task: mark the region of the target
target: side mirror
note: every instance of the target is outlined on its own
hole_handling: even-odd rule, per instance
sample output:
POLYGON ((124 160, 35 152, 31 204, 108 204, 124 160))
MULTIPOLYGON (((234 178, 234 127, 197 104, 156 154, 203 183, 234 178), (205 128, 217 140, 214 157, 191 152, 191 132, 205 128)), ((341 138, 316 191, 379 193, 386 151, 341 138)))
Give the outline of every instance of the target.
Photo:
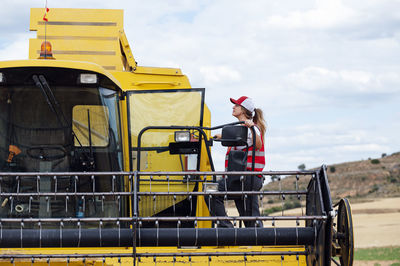
POLYGON ((242 146, 246 145, 247 141, 248 132, 248 128, 244 126, 226 126, 222 128, 222 135, 220 140, 222 145, 223 146, 242 146))

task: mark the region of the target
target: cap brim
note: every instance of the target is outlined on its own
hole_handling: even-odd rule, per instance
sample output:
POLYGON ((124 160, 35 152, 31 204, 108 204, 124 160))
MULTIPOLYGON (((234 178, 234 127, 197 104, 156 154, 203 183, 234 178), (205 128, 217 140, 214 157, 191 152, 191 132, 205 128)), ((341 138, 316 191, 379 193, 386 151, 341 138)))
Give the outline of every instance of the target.
POLYGON ((238 101, 232 98, 230 98, 230 101, 234 104, 236 104, 241 105, 237 102, 238 101))

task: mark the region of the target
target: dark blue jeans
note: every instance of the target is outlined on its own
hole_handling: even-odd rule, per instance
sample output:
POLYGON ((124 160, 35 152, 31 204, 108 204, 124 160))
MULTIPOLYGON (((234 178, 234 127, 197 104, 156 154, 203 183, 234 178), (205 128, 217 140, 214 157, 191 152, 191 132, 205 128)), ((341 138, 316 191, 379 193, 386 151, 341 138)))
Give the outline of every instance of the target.
MULTIPOLYGON (((218 181, 218 191, 258 191, 262 188, 263 182, 263 178, 255 176, 231 176, 229 177, 223 178, 218 181)), ((259 195, 248 195, 247 197, 241 196, 227 196, 226 199, 233 199, 240 216, 260 216, 260 213, 258 199, 259 195)), ((208 197, 206 200, 209 205, 210 212, 212 216, 227 216, 227 214, 224 205, 224 196, 215 196, 210 199, 208 197)), ((245 226, 248 227, 262 226, 262 222, 258 221, 257 225, 255 221, 244 221, 245 226)), ((233 227, 232 223, 228 221, 219 221, 219 227, 233 227)))

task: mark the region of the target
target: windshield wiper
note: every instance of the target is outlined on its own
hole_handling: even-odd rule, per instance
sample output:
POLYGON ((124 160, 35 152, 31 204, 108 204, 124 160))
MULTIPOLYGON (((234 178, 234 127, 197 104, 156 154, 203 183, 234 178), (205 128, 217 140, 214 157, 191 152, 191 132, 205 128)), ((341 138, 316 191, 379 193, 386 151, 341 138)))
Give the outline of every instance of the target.
POLYGON ((87 109, 87 113, 88 125, 88 138, 90 150, 90 157, 93 161, 93 154, 92 137, 91 129, 90 118, 90 111, 91 110, 87 109))
MULTIPOLYGON (((45 98, 47 103, 51 110, 56 116, 57 119, 61 127, 64 128, 64 124, 62 120, 61 119, 59 114, 55 108, 54 104, 52 103, 50 98, 45 89, 44 86, 39 79, 37 75, 33 75, 32 78, 35 83, 36 86, 40 88, 45 98)), ((50 92, 53 96, 54 99, 54 95, 51 93, 51 89, 50 92)), ((47 82, 46 83, 47 85, 47 82)), ((65 120, 65 117, 64 118, 65 120)))
MULTIPOLYGON (((40 88, 45 98, 47 103, 51 110, 56 116, 59 123, 62 128, 68 128, 69 124, 67 119, 53 92, 47 81, 43 75, 39 75, 39 78, 37 75, 33 75, 32 78, 36 86, 40 88)), ((94 169, 94 160, 93 156, 89 155, 86 151, 78 137, 73 130, 72 125, 71 126, 71 130, 73 138, 77 141, 82 152, 86 158, 88 162, 82 162, 82 165, 87 167, 89 171, 94 169)), ((90 131, 90 125, 89 128, 90 131)))

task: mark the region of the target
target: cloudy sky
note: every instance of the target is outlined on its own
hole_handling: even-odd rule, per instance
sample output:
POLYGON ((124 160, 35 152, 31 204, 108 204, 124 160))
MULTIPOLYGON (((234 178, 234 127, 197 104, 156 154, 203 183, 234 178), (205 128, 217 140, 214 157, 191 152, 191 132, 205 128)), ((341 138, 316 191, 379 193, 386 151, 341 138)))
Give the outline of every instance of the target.
MULTIPOLYGON (((125 31, 139 65, 150 66, 179 67, 189 78, 193 87, 206 87, 206 103, 212 111, 212 125, 232 122, 230 97, 236 98, 245 95, 253 98, 257 107, 263 109, 268 125, 266 140, 267 162, 266 170, 296 170, 298 165, 304 163, 309 169, 320 165, 380 157, 384 153, 390 154, 400 150, 400 0, 309 0, 287 1, 255 0, 247 1, 225 0, 148 0, 144 1, 128 0, 103 1, 99 0, 74 0, 64 1, 48 0, 49 8, 59 7, 74 8, 105 8, 124 9, 124 19, 125 31)), ((29 33, 29 17, 30 7, 44 7, 45 0, 2 1, 0 32, 0 60, 28 59, 28 38, 34 38, 36 33, 29 33)), ((221 147, 213 150, 217 167, 222 170, 224 153, 221 147)))

